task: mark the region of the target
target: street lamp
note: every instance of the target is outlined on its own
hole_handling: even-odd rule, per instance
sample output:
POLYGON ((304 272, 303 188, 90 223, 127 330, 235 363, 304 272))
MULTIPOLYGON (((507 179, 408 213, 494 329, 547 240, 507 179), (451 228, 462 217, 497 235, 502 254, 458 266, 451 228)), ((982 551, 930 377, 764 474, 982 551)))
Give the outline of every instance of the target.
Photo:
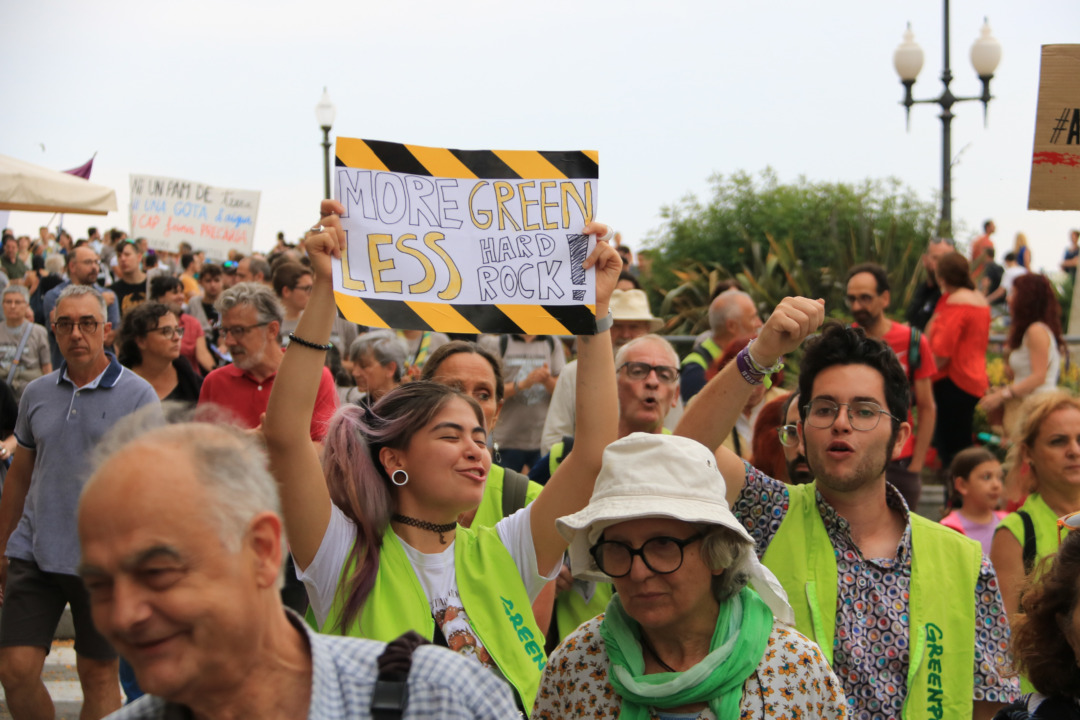
POLYGON ((944 86, 941 96, 932 99, 914 100, 912 94, 912 88, 923 64, 923 51, 916 42, 909 23, 901 43, 894 53, 894 65, 905 88, 905 96, 902 102, 905 108, 908 125, 910 124, 910 109, 913 104, 936 103, 942 108, 942 207, 940 233, 945 236, 952 236, 951 212, 952 199, 951 190, 951 123, 953 116, 950 108, 957 102, 975 100, 983 102, 985 126, 987 113, 987 106, 992 97, 988 86, 1001 57, 1001 44, 992 36, 988 20, 984 19, 980 35, 971 48, 971 60, 975 70, 982 83, 982 95, 974 97, 957 97, 952 94, 949 87, 951 81, 949 27, 949 1, 944 0, 944 67, 941 77, 944 86))
POLYGON ((322 146, 324 150, 324 198, 331 198, 330 183, 330 147, 329 134, 336 116, 336 109, 329 97, 326 86, 324 88, 323 94, 315 108, 316 119, 324 134, 322 146))

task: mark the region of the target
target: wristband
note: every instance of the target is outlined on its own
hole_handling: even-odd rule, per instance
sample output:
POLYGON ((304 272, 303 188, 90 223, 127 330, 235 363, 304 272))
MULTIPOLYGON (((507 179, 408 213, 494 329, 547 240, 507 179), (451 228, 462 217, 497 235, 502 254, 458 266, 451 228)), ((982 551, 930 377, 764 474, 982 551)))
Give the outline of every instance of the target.
POLYGON ((1005 399, 1011 399, 1015 397, 1015 395, 1011 387, 1012 386, 1005 386, 1003 390, 1002 389, 1002 394, 1005 399))
POLYGON ((751 385, 758 385, 762 384, 766 376, 754 369, 752 362, 749 358, 748 348, 743 348, 736 356, 735 361, 740 373, 745 381, 751 385))
POLYGON ((614 320, 610 309, 606 316, 596 320, 596 335, 610 330, 612 328, 614 320))
POLYGON ((756 373, 763 375, 769 375, 778 372, 782 369, 784 365, 782 356, 778 358, 772 366, 768 367, 761 366, 754 358, 751 351, 751 347, 756 340, 751 340, 745 348, 749 362, 756 373))
POLYGON ((290 340, 290 344, 295 343, 315 350, 328 351, 333 347, 331 343, 324 344, 320 344, 301 338, 290 332, 288 336, 290 340))

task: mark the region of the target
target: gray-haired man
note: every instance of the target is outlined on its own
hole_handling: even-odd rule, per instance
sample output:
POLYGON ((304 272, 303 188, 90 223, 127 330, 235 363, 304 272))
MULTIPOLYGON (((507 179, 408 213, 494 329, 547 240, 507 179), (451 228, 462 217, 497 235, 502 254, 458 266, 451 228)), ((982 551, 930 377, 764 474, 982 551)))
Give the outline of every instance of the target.
MULTIPOLYGON (((284 610, 278 592, 283 551, 283 527, 276 485, 256 444, 239 431, 203 423, 187 423, 155 429, 131 440, 126 427, 104 442, 104 459, 83 492, 78 511, 78 530, 82 545, 81 575, 88 589, 94 622, 131 664, 145 696, 112 716, 125 719, 206 718, 370 718, 382 642, 320 635, 311 631, 299 616, 284 610), (145 467, 157 469, 148 477, 145 467)), ((404 719, 494 720, 517 716, 509 687, 477 664, 443 648, 428 645, 415 650, 407 680, 408 700, 404 719)))

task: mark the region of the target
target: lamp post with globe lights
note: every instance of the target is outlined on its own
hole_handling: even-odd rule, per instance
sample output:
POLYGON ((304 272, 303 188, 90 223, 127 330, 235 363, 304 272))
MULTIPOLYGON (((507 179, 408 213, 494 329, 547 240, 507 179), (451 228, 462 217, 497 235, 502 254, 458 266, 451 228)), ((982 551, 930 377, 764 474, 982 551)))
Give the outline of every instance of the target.
POLYGON ((915 104, 938 104, 942 111, 940 116, 942 123, 942 208, 939 232, 945 236, 952 236, 951 152, 951 123, 954 116, 950 109, 956 102, 971 101, 982 101, 985 125, 988 104, 992 97, 990 93, 990 81, 1001 57, 1001 45, 992 35, 988 20, 984 19, 980 35, 971 48, 971 62, 982 84, 981 96, 961 97, 953 95, 949 87, 952 77, 950 63, 949 2, 944 0, 944 58, 942 75, 943 91, 937 98, 915 100, 911 91, 923 64, 924 56, 921 47, 916 43, 909 23, 901 43, 894 52, 894 66, 905 88, 904 105, 908 123, 910 125, 910 107, 915 104))
POLYGON ((316 119, 324 134, 322 146, 324 150, 324 198, 331 198, 330 181, 330 147, 329 134, 336 116, 336 109, 329 97, 326 86, 315 109, 316 119))

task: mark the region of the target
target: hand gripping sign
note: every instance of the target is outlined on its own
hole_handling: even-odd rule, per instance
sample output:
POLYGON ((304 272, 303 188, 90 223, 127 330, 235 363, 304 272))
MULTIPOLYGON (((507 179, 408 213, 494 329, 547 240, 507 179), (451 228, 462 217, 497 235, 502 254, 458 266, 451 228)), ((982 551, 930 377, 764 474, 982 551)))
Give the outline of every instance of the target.
POLYGON ((333 261, 337 305, 348 319, 361 325, 458 333, 591 334, 595 332, 595 273, 580 266, 595 244, 595 237, 580 234, 584 225, 595 217, 599 155, 594 151, 543 152, 533 151, 463 151, 339 137, 336 142, 336 197, 346 209, 341 221, 347 238, 341 259, 333 261))

